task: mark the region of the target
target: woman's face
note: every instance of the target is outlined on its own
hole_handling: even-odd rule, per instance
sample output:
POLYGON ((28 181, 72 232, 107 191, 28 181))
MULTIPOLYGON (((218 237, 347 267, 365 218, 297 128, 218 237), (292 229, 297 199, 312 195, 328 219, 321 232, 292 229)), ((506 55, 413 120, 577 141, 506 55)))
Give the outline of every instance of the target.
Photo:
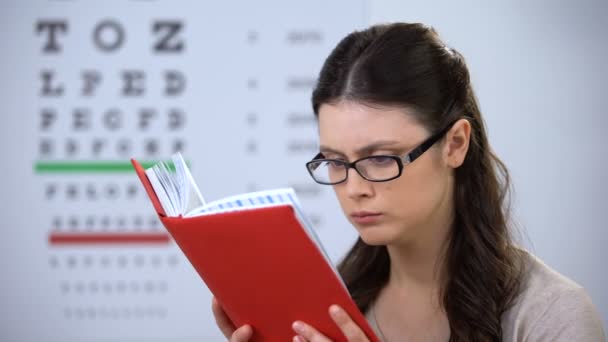
MULTIPOLYGON (((341 206, 347 218, 358 231, 364 242, 373 245, 384 245, 410 243, 425 235, 431 234, 438 218, 445 216, 451 208, 452 195, 451 180, 451 170, 442 157, 442 140, 410 164, 405 166, 400 177, 386 182, 371 182, 363 179, 354 169, 350 168, 347 181, 333 186, 341 206)), ((416 147, 431 135, 429 131, 416 121, 408 109, 384 106, 370 106, 357 102, 341 101, 336 103, 320 105, 319 114, 320 151, 328 158, 352 161, 371 155, 385 154, 403 156, 416 147)))

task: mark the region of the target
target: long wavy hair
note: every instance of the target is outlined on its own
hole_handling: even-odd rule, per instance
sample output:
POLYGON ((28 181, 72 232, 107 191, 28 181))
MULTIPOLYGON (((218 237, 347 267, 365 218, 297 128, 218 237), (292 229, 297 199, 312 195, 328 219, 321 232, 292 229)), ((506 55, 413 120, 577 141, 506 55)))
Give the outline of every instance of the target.
MULTIPOLYGON (((339 42, 324 63, 312 96, 313 109, 317 117, 320 105, 341 100, 349 100, 367 103, 400 106, 413 109, 417 120, 433 133, 458 119, 465 118, 472 124, 469 148, 463 164, 454 171, 455 180, 453 198, 455 213, 443 260, 446 272, 442 279, 441 298, 450 326, 450 341, 500 341, 502 336, 501 317, 510 306, 519 292, 522 269, 521 252, 514 244, 508 226, 509 200, 509 175, 505 166, 493 153, 489 145, 481 114, 470 81, 468 69, 461 54, 443 43, 433 28, 420 24, 395 23, 374 26, 362 31, 355 31, 339 42)), ((340 272, 353 298, 361 311, 366 312, 389 280, 390 260, 386 246, 369 246, 359 238, 338 266, 340 272)))

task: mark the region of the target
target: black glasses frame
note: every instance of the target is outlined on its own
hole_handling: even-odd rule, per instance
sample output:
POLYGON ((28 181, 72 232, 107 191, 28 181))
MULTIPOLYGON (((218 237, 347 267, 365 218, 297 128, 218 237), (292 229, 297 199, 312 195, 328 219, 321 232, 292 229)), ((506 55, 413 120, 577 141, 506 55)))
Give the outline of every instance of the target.
POLYGON ((444 136, 452 127, 456 121, 454 121, 435 134, 432 135, 411 151, 403 156, 391 155, 374 155, 361 158, 352 162, 336 159, 329 159, 325 158, 321 151, 312 160, 306 163, 306 167, 309 173, 315 182, 325 185, 335 185, 347 181, 348 177, 348 170, 352 168, 363 178, 372 182, 386 182, 397 178, 401 176, 404 166, 413 162, 444 136), (396 176, 386 179, 378 180, 369 178, 363 175, 356 165, 362 161, 379 157, 386 158, 391 158, 397 162, 399 171, 396 176), (313 173, 316 168, 315 165, 320 161, 324 161, 342 164, 346 170, 346 177, 342 180, 338 182, 322 182, 316 179, 313 173))

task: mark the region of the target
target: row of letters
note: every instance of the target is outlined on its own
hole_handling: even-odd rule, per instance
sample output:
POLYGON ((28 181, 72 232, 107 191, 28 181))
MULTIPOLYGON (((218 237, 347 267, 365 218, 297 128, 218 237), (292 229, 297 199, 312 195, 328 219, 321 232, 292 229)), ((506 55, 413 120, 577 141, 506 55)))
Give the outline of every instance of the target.
MULTIPOLYGON (((99 266, 106 268, 115 266, 124 267, 130 265, 140 268, 150 266, 154 267, 163 266, 173 267, 179 264, 180 258, 175 254, 165 255, 167 254, 157 254, 147 253, 145 254, 135 254, 127 255, 123 254, 101 255, 90 254, 80 255, 65 255, 61 256, 53 255, 49 258, 49 265, 54 268, 65 268, 69 269, 80 268, 95 268, 99 266)), ((132 283, 135 291, 138 288, 132 283)), ((62 291, 66 286, 62 284, 62 291)))
MULTIPOLYGON (((146 74, 145 70, 129 69, 118 71, 120 82, 119 89, 116 94, 125 98, 139 98, 145 96, 148 90, 147 86, 150 82, 146 78, 146 74)), ((39 74, 40 82, 39 96, 43 97, 56 98, 67 95, 65 81, 59 80, 54 69, 42 69, 39 74)), ((173 70, 166 70, 162 72, 163 85, 161 91, 152 95, 157 96, 162 95, 168 97, 175 97, 183 94, 186 88, 186 78, 181 71, 173 70)), ((78 95, 84 97, 93 97, 98 94, 99 89, 102 85, 103 79, 101 72, 97 70, 81 70, 79 77, 80 78, 78 95)), ((305 76, 287 76, 285 83, 285 89, 290 92, 311 91, 314 87, 316 83, 316 78, 305 76)), ((256 78, 248 78, 245 83, 248 90, 254 91, 260 88, 260 81, 256 78)))
POLYGON ((113 183, 106 184, 96 183, 77 184, 75 183, 58 183, 52 182, 46 184, 44 192, 46 199, 51 200, 57 199, 60 196, 65 199, 74 200, 84 199, 93 200, 106 199, 110 200, 122 197, 129 198, 133 198, 138 195, 142 185, 134 183, 125 185, 120 185, 113 183))
MULTIPOLYGON (((151 46, 151 51, 156 54, 180 54, 184 52, 186 45, 183 35, 185 26, 185 22, 181 20, 156 20, 151 22, 150 30, 154 37, 151 46)), ((104 19, 94 24, 91 37, 94 47, 102 53, 112 53, 121 49, 127 39, 127 31, 120 21, 112 19, 104 19)), ((71 29, 70 24, 67 19, 41 19, 35 22, 35 34, 41 38, 41 50, 43 54, 59 54, 63 52, 63 38, 69 34, 71 29)), ((292 45, 312 44, 318 45, 324 41, 323 33, 317 30, 288 30, 286 36, 286 41, 292 45)), ((250 30, 247 35, 247 39, 251 45, 260 40, 260 34, 254 30, 250 30)))
MULTIPOLYGON (((47 106, 39 110, 39 128, 41 132, 52 132, 60 124, 74 133, 80 131, 87 132, 99 128, 109 131, 117 131, 124 128, 135 128, 140 131, 155 129, 174 131, 183 129, 186 124, 186 114, 182 109, 173 107, 163 110, 152 107, 144 107, 136 109, 128 113, 118 108, 111 108, 103 110, 96 110, 86 107, 75 107, 69 110, 64 110, 60 112, 55 108, 47 106)), ((316 117, 311 113, 291 112, 286 115, 286 123, 289 127, 312 126, 316 125, 316 117)), ((258 121, 258 114, 251 113, 246 116, 246 121, 249 126, 255 126, 258 121)))
POLYGON ((64 315, 66 319, 88 320, 109 319, 115 319, 119 320, 128 319, 165 319, 168 314, 167 308, 161 307, 145 308, 141 307, 131 308, 120 308, 114 307, 102 308, 86 307, 88 308, 66 308, 64 311, 64 315))
MULTIPOLYGON (((183 32, 184 22, 177 20, 159 20, 151 22, 151 30, 155 37, 152 47, 152 51, 159 54, 166 53, 174 54, 183 52, 185 48, 185 42, 181 34, 183 32)), ((100 51, 106 53, 114 52, 118 50, 123 46, 126 39, 126 31, 123 25, 118 21, 110 19, 106 19, 95 24, 92 33, 92 39, 95 47, 100 51)), ((42 47, 41 51, 45 54, 58 54, 62 52, 63 46, 61 39, 70 32, 70 27, 69 22, 65 19, 58 20, 42 19, 35 23, 35 33, 42 38, 42 47)))
MULTIPOLYGON (((143 70, 133 69, 126 69, 117 72, 120 85, 117 94, 123 97, 140 97, 145 96, 148 90, 147 86, 150 82, 146 78, 147 73, 143 70)), ((175 97, 183 94, 186 88, 186 78, 182 72, 177 70, 163 70, 161 74, 163 86, 161 91, 154 96, 162 95, 168 97, 175 97)), ((66 95, 66 83, 58 79, 55 70, 49 69, 42 69, 39 74, 41 84, 39 94, 43 97, 61 97, 66 95)), ((104 80, 102 73, 98 70, 81 70, 79 77, 80 81, 78 86, 79 90, 79 95, 83 97, 92 97, 98 94, 104 80)))
POLYGON ((126 113, 120 109, 116 108, 111 108, 95 113, 91 108, 81 107, 74 108, 66 113, 59 113, 56 109, 49 107, 45 107, 40 110, 39 115, 39 129, 43 132, 52 132, 57 126, 60 123, 71 132, 74 133, 79 131, 88 132, 94 129, 96 130, 103 129, 107 131, 118 131, 125 128, 135 128, 139 131, 145 131, 149 129, 160 129, 164 131, 175 131, 183 129, 186 123, 186 115, 183 110, 176 108, 170 108, 165 111, 161 111, 153 107, 136 109, 134 113, 126 113), (129 119, 130 125, 126 124, 129 119))
MULTIPOLYGON (((129 282, 124 281, 108 282, 85 282, 79 281, 73 283, 65 282, 61 284, 61 292, 64 294, 91 295, 102 294, 125 294, 130 295, 143 292, 148 293, 166 293, 168 289, 168 285, 166 281, 151 281, 137 282, 133 281, 129 282)), ((127 266, 123 264, 122 267, 127 266)))
MULTIPOLYGON (((54 230, 66 230, 73 231, 95 229, 105 229, 110 228, 114 229, 127 228, 134 230, 142 229, 147 231, 160 229, 160 221, 156 215, 147 215, 149 216, 135 215, 129 216, 115 215, 111 216, 98 214, 99 215, 65 216, 56 216, 52 218, 52 226, 54 230)), ((67 184, 68 189, 77 185, 72 184, 67 184)), ((117 185, 113 184, 108 187, 114 187, 117 185)), ((142 185, 138 184, 138 190, 142 185)), ((101 191, 108 191, 106 189, 101 191)))
POLYGON ((136 142, 133 138, 123 138, 111 141, 105 138, 94 138, 90 141, 86 142, 71 138, 62 139, 40 138, 38 150, 39 155, 41 159, 56 158, 83 159, 109 157, 129 158, 135 155, 145 158, 163 156, 167 156, 177 152, 184 152, 185 148, 185 142, 183 138, 178 138, 165 142, 152 138, 143 139, 136 142))

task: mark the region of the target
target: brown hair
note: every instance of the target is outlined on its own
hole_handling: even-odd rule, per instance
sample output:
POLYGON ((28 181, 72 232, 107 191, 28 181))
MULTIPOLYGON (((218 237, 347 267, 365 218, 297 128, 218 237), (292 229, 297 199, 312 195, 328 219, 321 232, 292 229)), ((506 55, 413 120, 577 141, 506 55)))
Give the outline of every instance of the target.
MULTIPOLYGON (((355 101, 412 108, 417 120, 433 133, 464 117, 471 123, 471 139, 468 152, 462 165, 454 171, 455 180, 453 197, 455 214, 444 258, 446 272, 441 291, 443 306, 449 319, 451 334, 450 341, 500 341, 502 336, 501 317, 519 292, 521 273, 521 259, 519 250, 513 244, 507 224, 509 177, 506 167, 491 151, 481 115, 470 81, 469 73, 462 55, 444 44, 434 29, 421 24, 396 23, 376 26, 349 34, 334 49, 324 63, 312 96, 312 104, 316 116, 321 105, 343 99, 355 101)), ((361 310, 365 313, 389 279, 390 260, 386 246, 369 246, 359 238, 340 264, 339 270, 353 298, 361 310)))

